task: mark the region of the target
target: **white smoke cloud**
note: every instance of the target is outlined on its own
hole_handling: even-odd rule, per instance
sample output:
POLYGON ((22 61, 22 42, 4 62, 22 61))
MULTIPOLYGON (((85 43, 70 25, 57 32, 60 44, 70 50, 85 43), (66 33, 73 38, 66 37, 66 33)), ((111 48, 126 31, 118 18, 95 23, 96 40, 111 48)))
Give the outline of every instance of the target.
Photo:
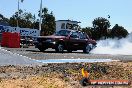
POLYGON ((124 55, 132 55, 132 33, 130 34, 128 34, 130 35, 126 38, 118 40, 119 39, 111 39, 101 40, 97 42, 97 46, 94 50, 93 48, 93 52, 92 50, 91 53, 98 54, 110 54, 115 55, 119 54, 124 55))

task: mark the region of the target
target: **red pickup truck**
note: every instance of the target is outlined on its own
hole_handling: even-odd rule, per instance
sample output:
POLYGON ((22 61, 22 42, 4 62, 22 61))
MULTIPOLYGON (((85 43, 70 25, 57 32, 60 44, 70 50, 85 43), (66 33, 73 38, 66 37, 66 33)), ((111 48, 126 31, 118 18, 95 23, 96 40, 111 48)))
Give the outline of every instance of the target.
POLYGON ((88 53, 93 49, 96 47, 96 41, 89 38, 89 36, 85 33, 79 31, 73 30, 61 30, 59 31, 54 34, 50 36, 42 36, 38 37, 36 42, 35 43, 36 48, 37 48, 41 51, 43 51, 49 48, 55 49, 56 52, 63 52, 64 50, 68 50, 66 51, 70 52, 78 50, 83 50, 84 53, 88 53))

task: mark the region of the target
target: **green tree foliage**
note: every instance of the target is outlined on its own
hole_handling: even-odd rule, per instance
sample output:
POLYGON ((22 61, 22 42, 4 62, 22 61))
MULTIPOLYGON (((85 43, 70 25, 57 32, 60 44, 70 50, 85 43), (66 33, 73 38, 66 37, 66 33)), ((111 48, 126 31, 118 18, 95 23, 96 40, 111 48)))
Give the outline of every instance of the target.
POLYGON ((26 28, 33 28, 34 24, 33 26, 34 20, 34 16, 29 12, 24 12, 21 10, 19 10, 19 18, 18 16, 18 12, 15 12, 14 16, 13 14, 12 17, 11 16, 9 22, 10 26, 16 27, 17 25, 17 19, 18 21, 19 27, 26 28))
POLYGON ((38 19, 34 21, 33 24, 33 28, 35 29, 39 29, 39 19, 38 19))
POLYGON ((15 27, 17 26, 17 18, 14 14, 12 17, 11 16, 9 22, 10 26, 15 27))
POLYGON ((107 38, 107 31, 110 26, 111 26, 109 20, 106 20, 108 19, 101 17, 97 17, 99 18, 94 19, 93 23, 92 21, 93 25, 94 31, 96 35, 96 39, 99 39, 103 37, 103 38, 107 38))
POLYGON ((22 3, 24 0, 21 0, 22 3))
MULTIPOLYGON (((117 24, 111 29, 109 29, 110 25, 110 23, 108 19, 101 17, 97 17, 99 18, 95 18, 93 22, 91 23, 93 23, 93 27, 90 27, 82 28, 82 31, 87 33, 92 39, 98 40, 102 38, 116 38, 114 37, 121 38, 125 37, 129 34, 128 33, 126 29, 123 28, 125 27, 120 26, 117 24)), ((10 26, 16 27, 17 25, 17 19, 19 23, 19 27, 24 28, 32 28, 39 29, 39 19, 36 19, 36 16, 31 14, 30 12, 22 12, 24 11, 20 9, 19 12, 19 18, 18 16, 18 12, 15 12, 10 19, 9 19, 5 17, 1 14, 0 15, 0 22, 3 23, 7 23, 8 25, 8 22, 10 26)), ((56 26, 55 22, 55 18, 52 12, 49 13, 47 8, 43 8, 42 11, 42 26, 41 35, 50 35, 54 33, 55 31, 55 26, 56 26)), ((38 16, 40 17, 40 10, 38 16)), ((110 17, 111 16, 107 17, 110 18, 110 17)))
POLYGON ((0 15, 0 23, 7 24, 8 26, 9 19, 5 17, 1 14, 0 15))
POLYGON ((82 32, 85 32, 90 38, 94 38, 93 33, 93 28, 91 27, 85 27, 87 28, 82 28, 82 32))
MULTIPOLYGON (((48 9, 47 8, 43 8, 42 11, 42 26, 41 35, 50 35, 54 33, 55 31, 55 25, 56 27, 55 21, 55 17, 54 17, 52 12, 50 13, 48 13, 48 9)), ((39 15, 40 17, 40 12, 39 15)))
POLYGON ((120 38, 124 38, 128 35, 128 31, 123 27, 118 25, 117 23, 112 29, 111 32, 111 37, 114 38, 116 37, 120 39, 120 38))
MULTIPOLYGON (((21 10, 19 10, 19 18, 18 16, 18 12, 14 12, 16 13, 12 15, 12 18, 11 16, 9 22, 10 26, 15 27, 17 26, 17 19, 18 21, 19 27, 24 28, 32 28, 39 29, 39 20, 37 19, 36 21, 36 16, 31 14, 30 12, 24 12, 21 10)), ((55 21, 55 17, 54 17, 52 12, 48 13, 48 9, 47 8, 43 8, 42 11, 42 26, 41 35, 50 35, 54 33, 55 31, 55 25, 56 27, 55 21)), ((40 10, 38 15, 39 17, 40 15, 40 10)))

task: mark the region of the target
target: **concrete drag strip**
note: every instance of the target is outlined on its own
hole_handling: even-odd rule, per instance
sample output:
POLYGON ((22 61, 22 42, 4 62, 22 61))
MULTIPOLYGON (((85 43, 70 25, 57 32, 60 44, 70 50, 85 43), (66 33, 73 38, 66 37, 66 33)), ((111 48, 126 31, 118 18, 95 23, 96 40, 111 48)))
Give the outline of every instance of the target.
POLYGON ((0 66, 13 65, 17 65, 22 66, 20 65, 24 66, 22 65, 26 66, 30 66, 43 65, 43 64, 32 59, 25 56, 24 56, 14 53, 11 52, 3 49, 0 47, 0 66))

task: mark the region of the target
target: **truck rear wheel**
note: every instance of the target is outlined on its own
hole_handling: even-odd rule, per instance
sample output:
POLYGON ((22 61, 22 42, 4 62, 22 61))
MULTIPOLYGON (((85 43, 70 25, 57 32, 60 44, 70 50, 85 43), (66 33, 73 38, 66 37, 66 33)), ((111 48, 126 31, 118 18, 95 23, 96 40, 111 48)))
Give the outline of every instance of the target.
POLYGON ((39 47, 38 49, 42 52, 46 50, 46 48, 39 47))
POLYGON ((55 52, 63 52, 64 50, 64 45, 63 44, 59 44, 57 45, 55 50, 57 51, 55 52))
POLYGON ((69 52, 67 53, 72 53, 72 50, 70 49, 66 50, 69 52))
POLYGON ((85 53, 89 53, 90 52, 92 48, 92 44, 87 44, 84 49, 83 52, 85 53))

